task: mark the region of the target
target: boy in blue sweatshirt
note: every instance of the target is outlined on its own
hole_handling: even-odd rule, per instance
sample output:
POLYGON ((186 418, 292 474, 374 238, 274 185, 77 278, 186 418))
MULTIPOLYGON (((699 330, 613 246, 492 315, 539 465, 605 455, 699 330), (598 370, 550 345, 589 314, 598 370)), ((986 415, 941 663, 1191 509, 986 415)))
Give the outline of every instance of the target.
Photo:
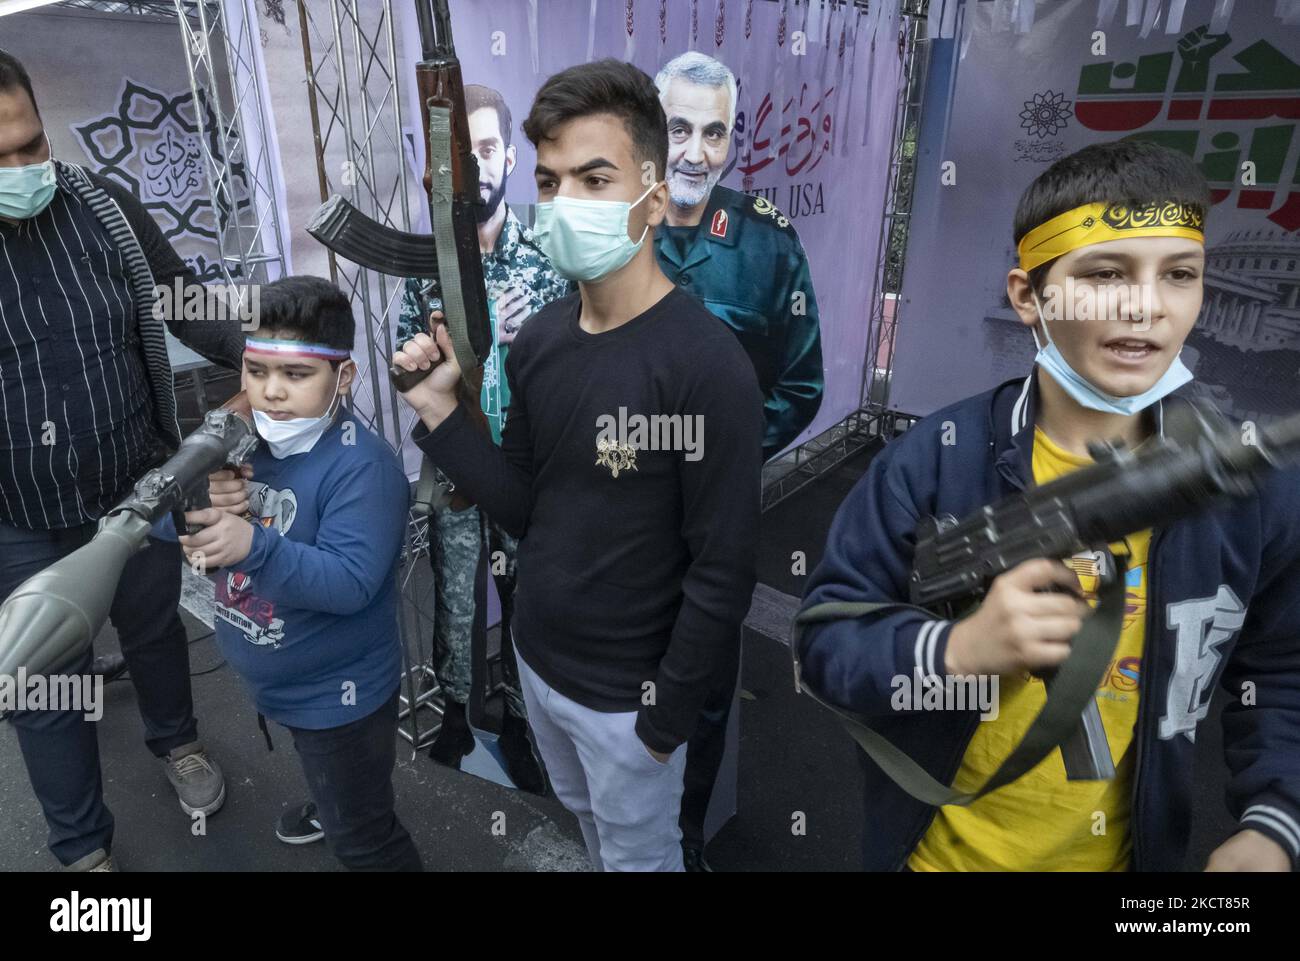
POLYGON ((260 714, 285 726, 291 732, 326 841, 344 866, 356 870, 422 870, 413 841, 395 816, 392 774, 395 763, 400 658, 396 572, 408 510, 409 484, 392 450, 340 407, 356 372, 350 357, 356 325, 346 296, 326 280, 291 276, 267 287, 259 329, 246 342, 242 379, 262 442, 252 456, 246 504, 188 512, 185 520, 204 529, 179 539, 190 561, 216 570, 216 638, 227 661, 245 679, 260 714))
MULTIPOLYGON (((1024 775, 968 805, 930 806, 908 794, 866 762, 865 866, 870 870, 1177 870, 1185 867, 1194 784, 1193 747, 1216 681, 1230 693, 1223 717, 1229 806, 1239 826, 1210 856, 1207 870, 1291 870, 1300 853, 1300 501, 1300 472, 1289 470, 1266 477, 1258 494, 1110 546, 1128 559, 1122 636, 1096 697, 1117 774, 1111 781, 1067 780, 1059 750, 1024 775)), ((1017 491, 1054 479, 1089 464, 1088 441, 1121 438, 1131 448, 1163 432, 1165 411, 1183 402, 1171 394, 1192 379, 1178 356, 1202 306, 1205 273, 1204 222, 1211 202, 1204 177, 1189 157, 1148 142, 1124 141, 1090 146, 1053 164, 1024 192, 1014 218, 1020 265, 1007 273, 1007 297, 1040 348, 1031 375, 934 413, 884 449, 840 508, 822 562, 813 573, 805 602, 906 602, 918 520, 947 513, 959 518, 1017 491)), ((1040 673, 1063 664, 1089 609, 1106 556, 1087 552, 1067 560, 1030 560, 997 577, 975 612, 954 622, 901 608, 808 629, 797 650, 805 683, 830 702, 869 717, 870 727, 910 755, 933 777, 966 793, 979 788, 1017 745, 1046 700, 1040 673), (896 698, 899 678, 943 686, 946 678, 972 675, 998 681, 997 711, 917 709, 916 700, 896 698)))

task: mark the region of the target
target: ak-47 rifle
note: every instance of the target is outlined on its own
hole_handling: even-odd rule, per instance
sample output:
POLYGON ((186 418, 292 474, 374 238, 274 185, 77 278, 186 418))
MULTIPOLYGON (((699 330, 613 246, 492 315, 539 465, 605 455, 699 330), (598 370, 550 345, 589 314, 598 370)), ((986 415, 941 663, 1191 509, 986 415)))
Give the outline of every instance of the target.
MULTIPOLYGON (((440 283, 445 325, 462 373, 460 400, 482 431, 489 431, 480 403, 482 367, 494 343, 478 245, 476 207, 482 205, 478 166, 470 140, 460 65, 455 53, 447 0, 415 0, 423 58, 415 70, 427 151, 424 183, 429 196, 432 237, 395 230, 369 218, 340 195, 333 195, 314 215, 306 231, 334 252, 366 268, 397 277, 437 278, 440 283)), ((393 366, 389 375, 399 391, 405 392, 427 376, 431 370, 407 372, 393 366)))

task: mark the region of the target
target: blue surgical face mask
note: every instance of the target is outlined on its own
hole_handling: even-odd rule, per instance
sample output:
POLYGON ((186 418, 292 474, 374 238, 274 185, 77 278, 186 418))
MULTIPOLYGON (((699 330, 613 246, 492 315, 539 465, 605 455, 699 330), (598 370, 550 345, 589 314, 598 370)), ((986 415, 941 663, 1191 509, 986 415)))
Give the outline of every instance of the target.
POLYGON ((1085 408, 1110 413, 1125 415, 1136 414, 1157 402, 1193 379, 1192 373, 1183 363, 1180 356, 1176 358, 1159 380, 1144 393, 1127 397, 1117 397, 1101 391, 1080 375, 1068 364, 1051 338, 1050 329, 1035 293, 1034 301, 1047 341, 1045 345, 1039 343, 1036 329, 1033 334, 1038 351, 1035 362, 1047 371, 1069 396, 1085 408))
POLYGON ((568 279, 581 282, 595 281, 625 266, 640 249, 648 231, 648 225, 638 240, 633 242, 628 235, 629 212, 659 185, 656 181, 635 202, 603 201, 563 197, 537 205, 537 218, 533 233, 535 241, 557 270, 568 279))
POLYGON ((44 162, 18 167, 0 167, 0 216, 15 220, 28 219, 41 213, 51 202, 55 192, 57 181, 53 157, 44 162))

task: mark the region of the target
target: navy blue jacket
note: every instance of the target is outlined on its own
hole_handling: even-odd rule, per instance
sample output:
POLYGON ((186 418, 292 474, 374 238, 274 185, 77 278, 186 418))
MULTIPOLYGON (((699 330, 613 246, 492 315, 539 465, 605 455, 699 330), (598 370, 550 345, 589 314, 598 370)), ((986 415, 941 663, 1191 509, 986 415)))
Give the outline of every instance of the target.
MULTIPOLYGON (((1237 501, 1154 532, 1149 555, 1148 619, 1140 678, 1133 802, 1133 870, 1181 870, 1185 865, 1190 830, 1194 742, 1216 680, 1232 694, 1223 715, 1229 808, 1242 827, 1259 830, 1300 860, 1300 471, 1290 470, 1268 476, 1256 498, 1237 501)), ((1038 387, 1032 375, 933 413, 884 448, 838 510, 822 563, 813 571, 804 606, 830 601, 907 600, 916 524, 922 518, 945 513, 960 517, 1029 485, 1038 387)), ((944 783, 951 783, 979 720, 974 711, 896 711, 891 708, 895 676, 942 676, 951 623, 909 610, 860 620, 829 623, 807 631, 799 647, 803 678, 824 700, 872 717, 872 726, 944 783)), ((865 869, 899 871, 931 822, 936 809, 910 797, 867 761, 865 869)))

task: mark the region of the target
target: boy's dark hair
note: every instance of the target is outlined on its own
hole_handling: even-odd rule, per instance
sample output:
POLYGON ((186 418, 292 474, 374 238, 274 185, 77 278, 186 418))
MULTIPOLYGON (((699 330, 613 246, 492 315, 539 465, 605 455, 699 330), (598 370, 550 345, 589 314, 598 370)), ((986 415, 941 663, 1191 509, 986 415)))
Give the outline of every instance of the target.
POLYGON ((25 91, 31 100, 34 109, 39 117, 39 112, 29 76, 21 62, 15 57, 4 50, 0 50, 0 91, 8 91, 17 87, 25 91))
MULTIPOLYGON (((1077 207, 1093 203, 1123 203, 1133 207, 1169 201, 1190 205, 1205 216, 1211 207, 1210 190, 1206 179, 1191 157, 1151 141, 1129 139, 1090 145, 1055 162, 1034 180, 1021 196, 1014 218, 1014 240, 1017 245, 1028 232, 1056 216, 1077 207)), ((1045 277, 1054 261, 1049 261, 1029 271, 1031 287, 1041 295, 1045 277)))
MULTIPOLYGON (((309 275, 296 275, 280 279, 264 286, 260 292, 260 308, 257 334, 288 333, 303 341, 351 351, 354 345, 356 324, 349 300, 339 288, 327 280, 309 275)), ((331 361, 331 368, 337 368, 342 361, 331 361)))
POLYGON ((621 119, 632 141, 634 159, 639 163, 654 162, 657 178, 662 179, 666 168, 668 139, 666 118, 653 80, 635 65, 612 59, 605 59, 569 68, 548 78, 538 92, 523 126, 524 133, 534 145, 552 137, 556 128, 572 119, 597 114, 611 114, 621 119))
POLYGON ((510 147, 512 139, 512 115, 502 95, 497 90, 481 85, 471 84, 465 86, 466 117, 480 109, 490 108, 497 112, 503 146, 510 147))

